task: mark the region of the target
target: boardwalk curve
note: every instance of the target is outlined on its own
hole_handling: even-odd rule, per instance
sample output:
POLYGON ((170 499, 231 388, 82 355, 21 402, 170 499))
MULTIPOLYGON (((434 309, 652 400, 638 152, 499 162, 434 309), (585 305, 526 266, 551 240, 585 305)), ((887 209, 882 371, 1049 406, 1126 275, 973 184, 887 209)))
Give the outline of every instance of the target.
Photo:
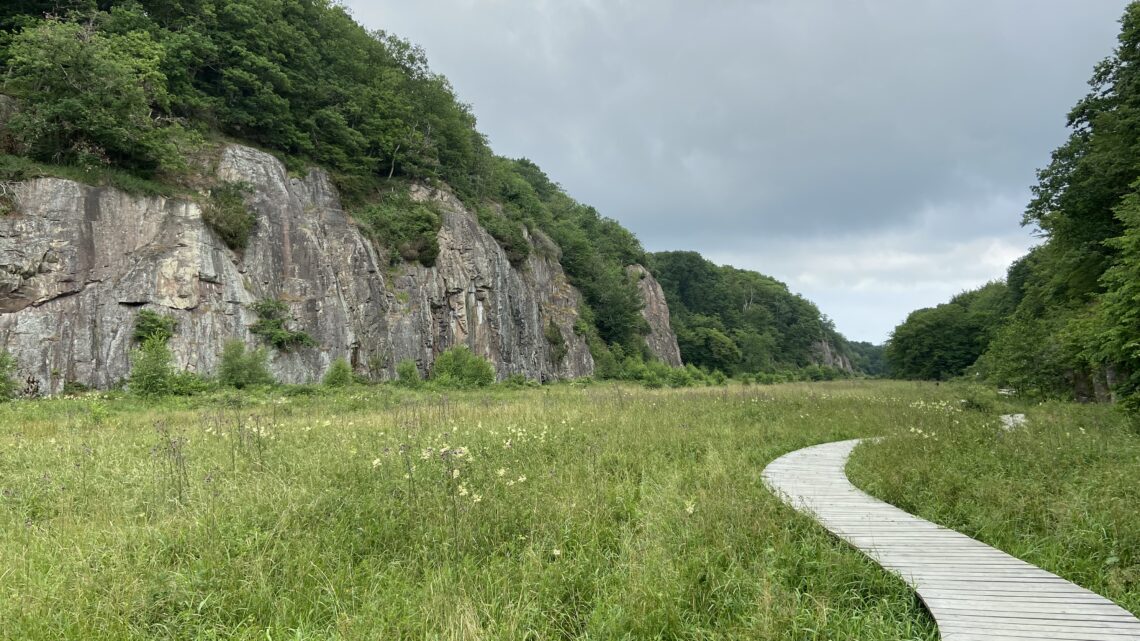
POLYGON ((937 622, 943 641, 1024 641, 1028 639, 1075 641, 1140 641, 1140 619, 1101 596, 953 530, 933 524, 868 495, 852 485, 846 477, 845 464, 858 439, 813 446, 784 455, 770 463, 763 472, 763 480, 771 490, 796 509, 809 514, 831 532, 850 543, 888 570, 899 574, 919 595, 937 622))

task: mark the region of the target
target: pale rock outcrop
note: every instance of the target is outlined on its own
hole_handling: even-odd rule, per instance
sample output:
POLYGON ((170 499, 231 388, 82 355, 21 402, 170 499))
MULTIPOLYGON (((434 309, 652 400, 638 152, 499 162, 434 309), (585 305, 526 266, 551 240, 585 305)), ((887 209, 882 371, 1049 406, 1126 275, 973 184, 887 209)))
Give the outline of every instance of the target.
POLYGON ((855 373, 855 368, 848 356, 844 354, 835 346, 825 339, 822 339, 813 344, 813 349, 816 359, 816 363, 820 365, 851 373, 855 373))
POLYGON ((636 278, 639 292, 644 305, 642 314, 648 324, 650 331, 646 338, 647 347, 657 358, 671 366, 678 367, 682 365, 682 361, 676 335, 671 326, 671 317, 663 290, 658 282, 646 268, 638 264, 627 266, 626 271, 631 277, 636 278))
POLYGON ((309 333, 318 346, 273 354, 270 367, 282 382, 317 380, 335 357, 346 356, 358 373, 380 378, 392 377, 397 361, 411 357, 426 374, 438 353, 459 343, 494 361, 500 379, 516 372, 535 379, 584 376, 594 372, 586 342, 572 331, 580 299, 555 260, 535 252, 518 270, 458 200, 445 192, 419 188, 415 197, 436 200, 443 212, 439 257, 433 268, 404 264, 390 268, 387 252, 377 251, 340 207, 338 196, 326 174, 315 169, 303 177, 290 177, 281 163, 268 154, 236 145, 224 149, 218 171, 221 180, 247 182, 252 189, 246 201, 258 220, 248 247, 240 256, 230 250, 204 225, 200 206, 188 200, 142 197, 54 178, 42 178, 12 185, 17 212, 0 218, 0 345, 16 356, 22 375, 37 378, 41 391, 59 391, 66 380, 104 388, 128 378, 133 322, 142 306, 175 316, 179 326, 170 344, 178 367, 207 374, 215 372, 223 343, 233 337, 257 345, 248 328, 257 319, 249 304, 271 296, 288 302, 295 328, 309 333), (545 330, 552 321, 566 340, 566 356, 555 364, 545 330))

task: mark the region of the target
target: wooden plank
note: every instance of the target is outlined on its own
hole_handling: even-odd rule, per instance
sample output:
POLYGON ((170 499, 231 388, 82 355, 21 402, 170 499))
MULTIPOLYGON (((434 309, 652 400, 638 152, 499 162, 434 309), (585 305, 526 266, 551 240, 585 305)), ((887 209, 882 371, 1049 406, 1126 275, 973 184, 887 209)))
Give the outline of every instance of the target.
POLYGON ((859 439, 818 445, 784 455, 768 465, 762 475, 765 484, 793 508, 811 516, 832 533, 864 552, 885 568, 898 574, 917 592, 937 622, 944 641, 1024 641, 1029 638, 1045 641, 1140 641, 1140 619, 1109 600, 1046 571, 950 529, 922 520, 860 491, 848 482, 843 468, 859 439))

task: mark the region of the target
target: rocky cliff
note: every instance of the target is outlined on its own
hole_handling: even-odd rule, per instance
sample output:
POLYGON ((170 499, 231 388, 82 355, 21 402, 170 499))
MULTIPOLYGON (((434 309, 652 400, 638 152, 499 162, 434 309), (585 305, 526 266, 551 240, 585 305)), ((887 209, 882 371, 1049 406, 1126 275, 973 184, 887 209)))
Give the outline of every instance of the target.
POLYGON ((813 345, 813 351, 816 364, 855 374, 856 370, 850 359, 836 346, 832 344, 829 340, 822 339, 813 345))
POLYGON ((380 379, 393 376, 395 363, 410 357, 427 373, 437 355, 453 345, 465 345, 494 362, 500 379, 517 372, 535 380, 592 375, 593 362, 584 340, 573 331, 580 298, 542 238, 530 239, 536 249, 522 266, 512 267, 501 248, 457 199, 443 191, 415 188, 413 198, 434 200, 443 215, 439 256, 433 268, 403 263, 391 268, 388 254, 372 246, 342 209, 336 192, 324 172, 313 170, 303 177, 291 177, 274 157, 249 148, 231 145, 224 150, 218 169, 219 179, 249 183, 247 203, 257 220, 248 248, 236 255, 203 223, 201 207, 191 200, 142 197, 50 177, 5 186, 16 211, 0 219, 0 344, 17 358, 23 375, 38 379, 41 391, 59 391, 67 380, 104 388, 129 377, 132 326, 140 308, 151 308, 174 316, 179 324, 170 344, 178 367, 206 374, 215 372, 223 343, 233 337, 257 346, 249 328, 257 319, 249 304, 270 297, 287 302, 296 328, 311 335, 317 346, 272 353, 271 370, 285 383, 319 379, 333 359, 344 355, 358 373, 380 379), (549 338, 552 323, 566 344, 556 347, 549 338))
POLYGON ((640 265, 632 265, 627 268, 627 273, 638 280, 638 287, 644 306, 641 312, 650 329, 646 341, 651 353, 664 362, 674 367, 682 366, 682 361, 676 335, 671 326, 670 314, 663 290, 658 282, 647 269, 640 265))

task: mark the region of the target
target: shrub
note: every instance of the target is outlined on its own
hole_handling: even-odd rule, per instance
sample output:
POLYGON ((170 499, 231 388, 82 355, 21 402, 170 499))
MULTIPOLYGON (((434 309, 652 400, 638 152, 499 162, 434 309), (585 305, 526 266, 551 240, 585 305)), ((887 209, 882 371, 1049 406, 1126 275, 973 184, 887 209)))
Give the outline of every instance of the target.
POLYGON ((353 371, 350 365, 345 358, 339 357, 332 362, 329 368, 326 372, 322 380, 323 385, 330 387, 343 387, 351 385, 354 382, 353 371))
POLYGON ((71 396, 80 395, 91 390, 88 386, 77 381, 65 381, 62 390, 63 395, 71 396))
POLYGON ((421 380, 418 368, 414 360, 410 359, 406 359, 399 362, 396 367, 396 371, 397 377, 395 383, 398 385, 410 388, 416 388, 420 386, 421 380))
POLYGON ((129 384, 129 390, 140 396, 147 397, 155 397, 168 395, 172 393, 172 382, 175 374, 172 363, 172 356, 169 349, 163 341, 158 338, 149 338, 132 353, 132 366, 129 384))
POLYGON ((17 363, 14 357, 6 350, 0 350, 0 402, 4 402, 13 398, 17 393, 20 388, 20 384, 15 377, 17 367, 17 363))
POLYGON ((705 385, 712 384, 708 373, 691 363, 684 365, 684 368, 688 374, 693 384, 701 384, 705 385))
POLYGON ((514 373, 507 377, 502 383, 505 387, 518 389, 537 386, 537 383, 529 379, 524 375, 520 373, 514 373))
POLYGON ((251 190, 250 186, 243 182, 228 182, 215 186, 210 192, 209 198, 202 211, 203 220, 231 249, 242 250, 248 246, 250 236, 256 224, 256 217, 246 206, 245 197, 251 190))
POLYGON ((165 345, 173 335, 178 322, 173 317, 157 313, 151 310, 144 309, 140 311, 135 320, 133 338, 136 343, 143 344, 152 339, 158 340, 165 345))
POLYGON ((523 263, 529 256, 531 247, 524 233, 523 225, 506 217, 502 214, 489 207, 480 207, 477 211, 479 223, 497 242, 506 254, 509 262, 516 267, 523 263))
POLYGON ((196 373, 187 371, 174 372, 169 381, 169 386, 170 394, 178 396, 190 396, 208 391, 211 386, 209 381, 196 373))
POLYGON ((551 357, 554 364, 560 364, 567 354, 569 349, 561 330, 553 320, 549 320, 544 333, 545 338, 551 348, 551 357))
POLYGON ((433 266, 439 252, 437 235, 443 220, 432 204, 415 202, 406 192, 388 196, 383 203, 367 207, 356 213, 355 218, 369 236, 379 245, 392 250, 391 262, 396 265, 399 257, 408 262, 417 261, 427 267, 433 266))
POLYGON ((464 388, 482 387, 492 384, 495 379, 495 372, 491 362, 474 354, 465 346, 458 346, 449 349, 438 356, 433 367, 432 380, 445 387, 464 388))
POLYGON ((275 380, 269 371, 267 363, 268 355, 262 348, 246 351, 246 346, 239 340, 234 339, 226 342, 224 346, 218 376, 219 383, 225 386, 241 389, 259 386, 266 386, 275 384, 275 380))
POLYGON ((295 331, 288 328, 287 321, 288 306, 282 300, 267 298, 252 305, 252 309, 256 312, 260 319, 250 327, 251 333, 258 336, 270 345, 283 351, 288 351, 295 347, 314 346, 315 342, 308 334, 302 331, 295 331))
POLYGON ((670 368, 666 375, 666 379, 670 387, 678 388, 690 386, 694 384, 694 380, 686 368, 670 368))

